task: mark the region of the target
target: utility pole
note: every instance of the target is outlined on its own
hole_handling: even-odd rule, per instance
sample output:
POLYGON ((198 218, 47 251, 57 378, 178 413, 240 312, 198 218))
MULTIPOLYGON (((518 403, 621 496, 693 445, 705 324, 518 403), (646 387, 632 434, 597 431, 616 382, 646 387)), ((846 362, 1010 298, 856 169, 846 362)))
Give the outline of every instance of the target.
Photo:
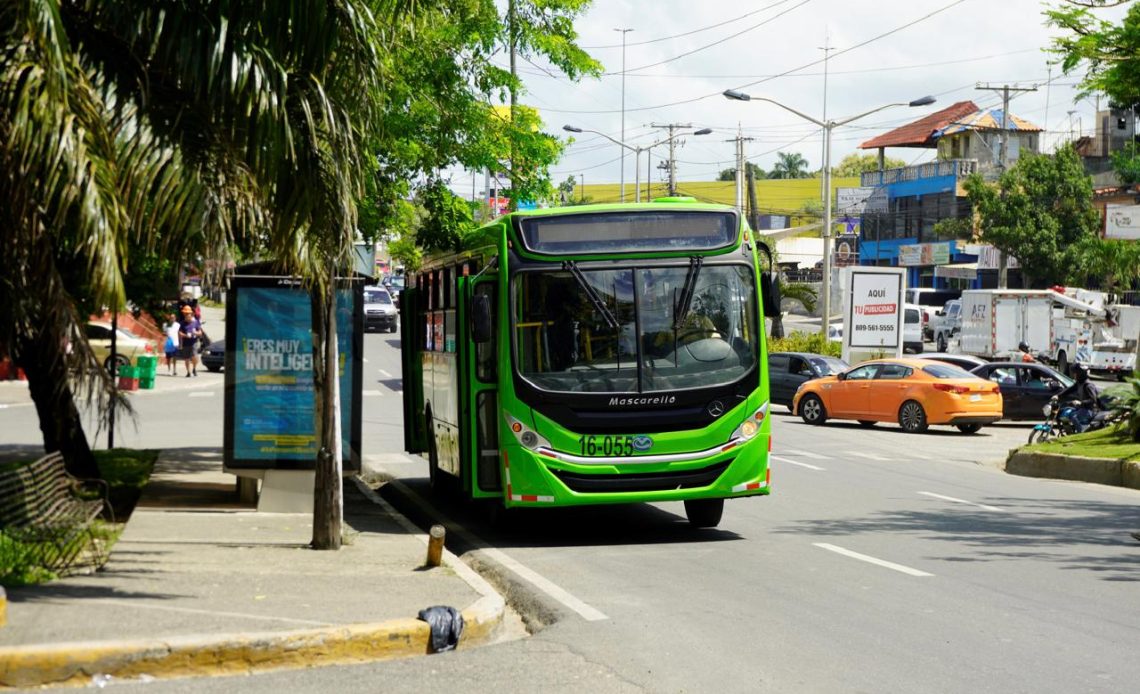
POLYGON ((743 136, 741 127, 738 122, 738 135, 734 138, 724 142, 734 142, 736 163, 735 170, 735 206, 739 215, 743 216, 745 208, 744 188, 745 184, 746 174, 745 170, 747 165, 744 153, 744 142, 751 141, 755 138, 743 136))
MULTIPOLYGON (((829 33, 825 30, 825 45, 819 49, 824 52, 823 96, 822 122, 827 122, 828 69, 830 51, 835 50, 829 46, 829 33)), ((821 130, 822 140, 821 161, 827 162, 827 151, 826 132, 821 130)), ((829 193, 823 187, 826 183, 826 177, 821 174, 821 197, 825 196, 829 193)), ((882 154, 882 148, 879 153, 882 154)))
MULTIPOLYGON (((621 142, 626 142, 625 127, 625 94, 626 64, 625 60, 626 52, 626 34, 634 29, 630 28, 616 28, 613 30, 622 33, 622 61, 621 102, 621 142)), ((625 151, 624 146, 621 153, 620 176, 620 200, 623 204, 626 200, 625 195, 624 163, 625 151)))
MULTIPOLYGON (((1008 85, 996 86, 981 83, 977 83, 975 89, 993 91, 1001 93, 1003 102, 1002 109, 1001 140, 1000 141, 998 166, 1003 174, 1007 169, 1008 157, 1009 118, 1009 105, 1011 92, 1017 93, 1022 92, 1032 92, 1037 91, 1037 84, 1030 87, 1021 87, 1008 85)), ((998 288, 1002 289, 1007 288, 1007 259, 1004 253, 998 250, 998 288)))
POLYGON ((667 140, 669 148, 668 163, 668 195, 673 196, 677 195, 676 185, 675 148, 674 130, 693 127, 691 123, 674 123, 662 124, 652 123, 650 127, 661 129, 667 129, 669 133, 667 140))
POLYGON ((580 201, 584 203, 585 199, 584 182, 584 174, 579 174, 580 184, 580 201))

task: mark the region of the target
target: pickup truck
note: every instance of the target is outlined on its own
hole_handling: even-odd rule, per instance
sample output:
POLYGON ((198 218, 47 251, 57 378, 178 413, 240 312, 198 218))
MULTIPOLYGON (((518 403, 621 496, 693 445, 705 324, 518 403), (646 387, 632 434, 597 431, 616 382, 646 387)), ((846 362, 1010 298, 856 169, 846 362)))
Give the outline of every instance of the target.
POLYGON ((942 309, 936 311, 929 325, 937 351, 946 352, 951 338, 961 330, 961 299, 953 299, 945 303, 942 309))

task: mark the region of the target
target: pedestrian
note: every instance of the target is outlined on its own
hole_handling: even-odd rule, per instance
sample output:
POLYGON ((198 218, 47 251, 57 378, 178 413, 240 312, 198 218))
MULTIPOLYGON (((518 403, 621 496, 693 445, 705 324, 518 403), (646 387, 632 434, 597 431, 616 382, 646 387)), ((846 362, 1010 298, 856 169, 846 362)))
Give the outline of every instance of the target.
POLYGON ((186 377, 197 376, 196 368, 197 360, 198 342, 202 333, 201 324, 194 316, 193 309, 188 305, 184 305, 181 309, 182 317, 179 328, 179 358, 185 361, 186 377))
POLYGON ((1018 349, 1022 354, 1021 361, 1025 363, 1033 363, 1037 362, 1036 358, 1032 355, 1029 344, 1024 341, 1019 343, 1018 349))
POLYGON ((171 313, 167 315, 167 322, 163 329, 166 336, 164 345, 165 361, 169 375, 175 375, 176 371, 177 355, 180 341, 179 336, 180 325, 176 318, 175 314, 171 313))

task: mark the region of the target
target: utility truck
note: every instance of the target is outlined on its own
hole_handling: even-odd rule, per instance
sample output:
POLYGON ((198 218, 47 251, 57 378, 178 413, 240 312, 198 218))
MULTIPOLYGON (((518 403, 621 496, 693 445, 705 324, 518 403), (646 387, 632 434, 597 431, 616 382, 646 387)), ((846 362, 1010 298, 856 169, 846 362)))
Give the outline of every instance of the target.
POLYGON ((1123 379, 1136 368, 1136 341, 1140 332, 1140 307, 1108 304, 1106 295, 1102 292, 1071 288, 1059 292, 1055 292, 1055 306, 1053 314, 1053 339, 1050 357, 1060 371, 1066 372, 1071 364, 1082 364, 1094 374, 1123 379))
POLYGON ((964 290, 961 297, 961 330, 959 336, 958 352, 993 360, 1014 357, 1020 343, 1026 342, 1034 353, 1044 353, 1052 348, 1053 340, 1052 312, 1055 293, 1048 290, 1022 290, 999 289, 995 290, 964 290))

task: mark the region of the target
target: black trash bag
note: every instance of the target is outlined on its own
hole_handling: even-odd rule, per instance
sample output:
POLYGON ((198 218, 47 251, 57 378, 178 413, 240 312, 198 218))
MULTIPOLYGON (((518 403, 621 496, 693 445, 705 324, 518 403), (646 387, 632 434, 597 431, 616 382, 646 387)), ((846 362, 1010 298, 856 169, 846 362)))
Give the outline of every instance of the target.
POLYGON ((455 649, 464 629, 464 620, 458 610, 449 606, 435 606, 420 610, 417 618, 428 623, 431 631, 430 645, 433 653, 445 652, 455 649))

